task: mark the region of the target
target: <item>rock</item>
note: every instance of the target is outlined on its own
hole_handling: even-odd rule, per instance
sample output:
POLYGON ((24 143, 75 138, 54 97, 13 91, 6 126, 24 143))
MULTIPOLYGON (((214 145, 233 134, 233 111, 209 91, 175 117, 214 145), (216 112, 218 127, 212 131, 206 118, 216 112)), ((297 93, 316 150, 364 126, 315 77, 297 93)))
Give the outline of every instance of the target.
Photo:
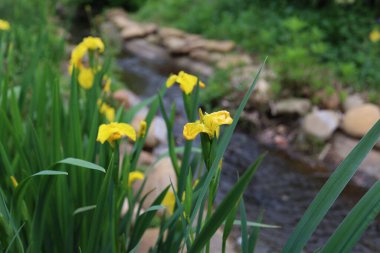
POLYGON ((335 90, 333 93, 329 93, 324 90, 321 90, 315 94, 315 97, 319 99, 323 108, 327 109, 331 109, 334 110, 338 108, 340 103, 340 101, 338 93, 335 90))
MULTIPOLYGON (((210 252, 214 253, 221 252, 223 252, 222 251, 223 231, 220 229, 218 229, 211 239, 210 244, 210 252)), ((234 248, 233 243, 228 239, 227 238, 226 247, 226 251, 224 252, 232 253, 237 252, 234 248)))
POLYGON ((345 100, 343 104, 344 111, 349 111, 351 109, 359 107, 365 103, 363 98, 358 94, 354 94, 349 96, 345 99, 345 100))
POLYGON ((334 111, 328 110, 322 110, 320 111, 315 111, 305 116, 302 123, 302 128, 305 133, 318 139, 323 141, 329 139, 332 135, 334 131, 338 128, 340 119, 341 117, 340 113, 334 111))
POLYGON ((209 77, 214 73, 214 69, 210 66, 209 65, 202 62, 193 60, 188 58, 189 57, 179 57, 175 59, 175 63, 180 69, 184 69, 188 71, 190 73, 198 75, 205 77, 209 77))
POLYGON ((145 201, 143 205, 145 209, 149 208, 157 196, 172 182, 175 188, 177 187, 177 179, 175 171, 171 161, 169 157, 164 157, 153 166, 153 168, 146 173, 146 183, 144 188, 142 192, 142 196, 150 192, 145 201))
POLYGON ((130 108, 140 103, 141 101, 139 97, 132 92, 126 89, 120 89, 122 90, 118 90, 113 93, 113 98, 118 101, 123 105, 124 105, 126 109, 130 108))
POLYGON ((148 228, 144 233, 141 239, 137 252, 140 253, 145 253, 149 252, 150 248, 151 248, 156 244, 159 234, 159 228, 148 228))
POLYGON ((225 56, 221 59, 219 61, 217 64, 217 67, 223 69, 225 69, 240 66, 248 65, 252 63, 252 60, 250 56, 246 54, 231 54, 225 56))
POLYGON ((123 27, 122 31, 121 32, 121 36, 126 40, 128 40, 138 38, 145 37, 150 34, 154 33, 157 29, 157 26, 154 24, 148 23, 150 24, 144 24, 134 23, 132 20, 131 23, 128 25, 123 27))
POLYGON ((287 99, 281 100, 275 103, 270 106, 271 112, 271 114, 275 116, 281 114, 294 114, 303 115, 307 113, 310 109, 311 107, 311 103, 308 99, 298 98, 291 98, 287 99))
MULTIPOLYGON (((371 150, 360 165, 358 172, 353 178, 354 182, 359 185, 363 187, 369 188, 372 184, 374 182, 380 179, 380 152, 376 150, 371 150)), ((359 140, 349 137, 341 133, 337 132, 334 136, 332 140, 332 147, 328 155, 337 164, 341 162, 351 151, 359 142, 359 140)))
POLYGON ((117 47, 115 48, 121 49, 122 47, 123 40, 118 30, 113 23, 109 22, 105 22, 101 23, 99 28, 102 35, 102 37, 106 37, 110 43, 113 48, 117 47))
POLYGON ((159 62, 163 64, 165 64, 171 61, 171 58, 169 52, 161 47, 157 45, 150 43, 143 39, 134 39, 136 40, 128 41, 125 45, 125 47, 126 51, 131 53, 145 60, 155 62, 159 62))
MULTIPOLYGON (((152 165, 155 160, 155 156, 153 154, 146 151, 142 150, 140 154, 139 159, 137 163, 140 166, 148 166, 152 165)), ((120 166, 121 166, 124 159, 124 156, 127 151, 130 154, 133 148, 133 146, 129 143, 126 141, 124 141, 120 143, 120 148, 119 146, 120 152, 120 160, 119 162, 120 166)))
MULTIPOLYGON (((155 117, 152 122, 149 129, 146 140, 145 145, 147 147, 152 148, 156 146, 160 143, 166 143, 167 139, 167 130, 166 125, 163 119, 159 117, 155 117)), ((133 119, 131 124, 137 132, 139 131, 140 123, 140 122, 146 118, 146 114, 144 113, 138 113, 133 119)))
POLYGON ((187 53, 189 52, 189 48, 187 47, 187 43, 185 39, 178 37, 165 37, 167 38, 163 38, 163 45, 172 53, 187 53))
POLYGON ((212 63, 212 58, 210 53, 209 52, 209 51, 202 49, 195 49, 190 52, 190 57, 196 60, 197 60, 208 63, 212 63))
POLYGON ((342 129, 348 134, 354 137, 361 137, 365 135, 369 130, 380 118, 380 108, 373 104, 365 104, 358 107, 348 110, 345 114, 343 118, 342 129))
POLYGON ((178 29, 174 28, 163 27, 159 29, 158 28, 158 33, 162 38, 173 37, 173 36, 180 37, 184 38, 186 35, 186 33, 178 29))
POLYGON ((155 44, 160 44, 161 42, 161 41, 160 37, 156 34, 152 34, 148 35, 145 39, 148 43, 155 44))
POLYGON ((200 39, 195 41, 194 41, 191 46, 191 49, 201 48, 210 51, 222 52, 224 53, 232 51, 235 47, 236 46, 234 42, 230 41, 222 41, 212 40, 200 39))

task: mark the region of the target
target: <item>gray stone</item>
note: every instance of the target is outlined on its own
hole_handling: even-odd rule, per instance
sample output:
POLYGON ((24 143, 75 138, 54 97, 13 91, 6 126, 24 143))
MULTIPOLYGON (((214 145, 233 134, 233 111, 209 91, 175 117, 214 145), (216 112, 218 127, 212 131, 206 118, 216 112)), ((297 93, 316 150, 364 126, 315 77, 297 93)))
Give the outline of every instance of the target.
POLYGON ((348 96, 345 100, 343 104, 344 111, 350 111, 348 110, 353 109, 359 107, 364 104, 364 99, 358 94, 355 94, 348 96))
POLYGON ((137 39, 130 41, 125 44, 125 49, 129 52, 133 54, 142 58, 142 59, 154 62, 160 62, 163 64, 170 62, 171 58, 169 52, 161 47, 154 44, 150 43, 143 39, 137 39))
POLYGON ((175 63, 179 68, 187 70, 188 72, 193 74, 200 75, 203 77, 209 77, 214 73, 214 69, 210 66, 204 62, 196 61, 187 57, 179 57, 175 59, 175 63))
POLYGON ((311 103, 308 99, 298 98, 291 98, 287 99, 281 100, 271 105, 270 106, 272 115, 277 116, 275 115, 286 114, 294 114, 303 115, 307 113, 311 108, 311 103))
POLYGON ((380 118, 380 109, 377 105, 371 104, 365 104, 358 107, 348 110, 343 117, 342 128, 346 133, 354 137, 361 137, 365 135, 369 130, 380 118))
MULTIPOLYGON (((377 150, 371 150, 369 153, 360 165, 358 172, 354 177, 354 182, 361 186, 366 187, 370 187, 370 184, 380 179, 380 152, 377 150)), ((359 140, 352 138, 338 132, 333 136, 332 147, 329 155, 334 158, 337 163, 343 160, 359 142, 359 140)))
POLYGON ((338 128, 340 119, 341 117, 340 113, 334 111, 328 110, 322 110, 320 111, 315 111, 305 116, 302 123, 302 127, 303 131, 307 134, 323 141, 329 139, 332 135, 334 131, 338 128))

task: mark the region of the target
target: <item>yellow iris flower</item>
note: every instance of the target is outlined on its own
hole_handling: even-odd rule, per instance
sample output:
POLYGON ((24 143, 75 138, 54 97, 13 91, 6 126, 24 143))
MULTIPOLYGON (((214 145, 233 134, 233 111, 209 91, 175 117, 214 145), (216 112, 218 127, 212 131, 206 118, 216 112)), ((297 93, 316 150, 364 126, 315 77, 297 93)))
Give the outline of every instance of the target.
POLYGON ((99 107, 99 112, 104 115, 109 122, 110 122, 114 121, 115 117, 115 109, 102 101, 99 99, 97 102, 97 103, 99 107))
POLYGON ((144 174, 142 172, 136 171, 134 171, 129 173, 128 181, 128 185, 131 186, 132 186, 133 182, 137 180, 143 180, 144 178, 144 174))
POLYGON ((81 87, 87 90, 91 88, 92 88, 94 79, 94 73, 92 69, 90 68, 86 68, 84 67, 80 69, 78 77, 78 81, 81 87))
POLYGON ((370 33, 369 37, 370 41, 374 43, 376 43, 380 41, 380 32, 378 30, 374 30, 370 33))
POLYGON ((144 120, 143 119, 140 123, 138 134, 138 138, 139 137, 141 138, 145 136, 147 127, 147 122, 144 120))
POLYGON ((80 44, 76 46, 73 50, 71 54, 70 65, 69 71, 72 73, 72 68, 75 67, 79 69, 83 67, 83 65, 82 61, 87 52, 87 47, 81 43, 80 44))
POLYGON ((105 93, 109 93, 111 90, 111 80, 108 76, 104 76, 103 79, 104 84, 103 89, 103 90, 105 93))
POLYGON ((220 126, 227 124, 232 124, 233 120, 230 116, 229 112, 224 110, 216 112, 209 114, 205 113, 204 116, 200 108, 199 111, 200 119, 195 122, 185 124, 183 131, 183 134, 186 140, 193 140, 196 136, 202 132, 208 134, 211 139, 215 136, 218 138, 220 130, 220 126))
POLYGON ((162 205, 165 206, 169 213, 170 214, 172 214, 173 213, 176 201, 174 193, 172 191, 168 191, 165 196, 162 202, 162 205))
POLYGON ((105 48, 103 41, 100 38, 96 37, 89 36, 89 37, 84 38, 81 44, 82 44, 89 50, 99 50, 100 53, 104 52, 104 48, 105 48))
POLYGON ((113 145, 114 141, 120 139, 124 137, 127 137, 134 141, 136 141, 136 133, 134 129, 131 125, 124 123, 111 122, 110 124, 103 124, 99 127, 98 131, 97 140, 103 144, 106 140, 107 141, 112 145, 113 145))
POLYGON ((0 19, 0 30, 4 30, 5 31, 10 29, 10 23, 4 20, 0 19))
MULTIPOLYGON (((196 76, 183 72, 185 71, 180 71, 178 75, 173 74, 168 78, 166 82, 166 86, 169 88, 170 87, 176 83, 178 83, 183 92, 187 95, 191 93, 196 85, 197 85, 197 81, 198 79, 196 76)), ((205 88, 205 84, 201 81, 199 80, 199 85, 201 88, 205 88)))

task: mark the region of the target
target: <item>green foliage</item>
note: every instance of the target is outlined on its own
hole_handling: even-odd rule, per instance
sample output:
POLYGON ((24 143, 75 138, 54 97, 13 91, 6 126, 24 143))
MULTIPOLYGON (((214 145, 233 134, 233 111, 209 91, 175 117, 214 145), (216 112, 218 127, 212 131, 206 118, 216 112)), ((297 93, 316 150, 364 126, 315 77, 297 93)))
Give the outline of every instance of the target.
POLYGON ((251 1, 203 1, 197 0, 191 2, 187 0, 176 1, 170 0, 159 1, 151 0, 146 3, 138 13, 137 18, 154 20, 167 25, 181 28, 193 33, 200 33, 208 37, 220 39, 232 39, 248 51, 271 56, 271 64, 278 73, 279 82, 282 88, 298 91, 300 87, 307 85, 309 89, 317 90, 330 85, 337 80, 356 89, 364 90, 368 87, 379 90, 380 77, 378 56, 380 55, 380 44, 371 42, 368 36, 373 29, 380 29, 380 25, 376 23, 376 15, 374 6, 379 3, 367 4, 361 1, 355 1, 351 4, 340 4, 333 1, 311 1, 302 3, 298 1, 251 1), (186 8, 186 12, 180 11, 186 8))

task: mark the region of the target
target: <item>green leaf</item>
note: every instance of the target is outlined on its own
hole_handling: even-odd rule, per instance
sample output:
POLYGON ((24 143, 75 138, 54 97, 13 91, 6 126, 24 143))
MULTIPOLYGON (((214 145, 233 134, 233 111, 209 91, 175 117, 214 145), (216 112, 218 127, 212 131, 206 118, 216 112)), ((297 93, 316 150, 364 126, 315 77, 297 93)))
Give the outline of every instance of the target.
POLYGON ((106 172, 104 168, 98 165, 84 160, 73 158, 66 158, 66 159, 59 161, 55 164, 65 164, 72 165, 89 169, 100 171, 104 173, 106 172))
POLYGON ((307 242, 310 237, 329 209, 352 177, 363 160, 376 143, 380 136, 380 121, 378 121, 364 137, 360 141, 330 177, 308 208, 294 230, 282 251, 284 253, 289 253, 300 252, 307 242))
POLYGON ((352 251, 352 249, 365 231, 369 225, 376 217, 380 211, 380 181, 378 181, 360 200, 342 222, 334 233, 329 239, 324 247, 321 252, 323 253, 336 252, 343 253, 352 251))
POLYGON ((92 210, 96 208, 96 205, 92 205, 88 206, 85 206, 77 209, 73 212, 73 216, 77 215, 77 214, 92 210))
MULTIPOLYGON (((281 226, 275 225, 271 225, 258 222, 247 221, 247 226, 249 227, 253 227, 270 228, 281 228, 281 226)), ((241 225, 241 221, 240 220, 236 220, 232 223, 235 225, 241 225)))
POLYGON ((256 170, 262 161, 265 155, 261 155, 254 164, 252 164, 235 185, 232 189, 225 197, 213 214, 210 218, 206 223, 195 240, 188 253, 192 253, 201 252, 202 248, 209 242, 215 232, 219 228, 230 213, 238 204, 246 188, 250 182, 256 170))
POLYGON ((49 175, 47 176, 56 175, 68 175, 68 173, 66 172, 61 171, 47 170, 43 170, 39 172, 32 175, 31 176, 31 177, 38 176, 44 176, 49 175))

